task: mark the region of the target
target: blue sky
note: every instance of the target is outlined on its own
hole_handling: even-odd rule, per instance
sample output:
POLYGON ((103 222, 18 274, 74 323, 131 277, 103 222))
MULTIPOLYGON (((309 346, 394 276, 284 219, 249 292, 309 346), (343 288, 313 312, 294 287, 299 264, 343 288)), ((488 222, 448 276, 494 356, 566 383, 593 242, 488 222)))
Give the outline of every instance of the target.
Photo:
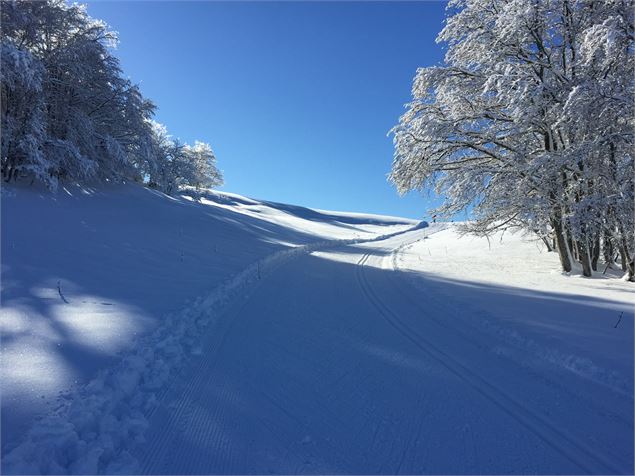
POLYGON ((211 143, 225 176, 225 190, 253 197, 327 209, 377 213, 423 218, 433 198, 415 192, 401 198, 386 180, 393 156, 392 139, 386 134, 397 121, 409 99, 412 80, 417 67, 438 64, 443 58, 443 48, 434 41, 443 24, 446 2, 158 2, 88 2, 90 16, 105 20, 121 37, 117 52, 125 74, 141 86, 143 93, 158 105, 157 119, 175 136, 187 142, 201 140, 211 143))

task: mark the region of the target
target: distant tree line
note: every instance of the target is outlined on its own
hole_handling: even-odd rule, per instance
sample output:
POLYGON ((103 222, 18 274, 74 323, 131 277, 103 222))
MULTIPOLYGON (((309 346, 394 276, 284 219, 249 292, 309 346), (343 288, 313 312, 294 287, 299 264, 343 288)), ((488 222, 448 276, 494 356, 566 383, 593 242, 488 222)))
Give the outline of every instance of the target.
POLYGON ((484 235, 505 227, 518 227, 537 232, 559 253, 562 270, 571 271, 573 261, 579 262, 585 276, 591 276, 601 258, 609 267, 617 258, 632 280, 635 272, 633 260, 635 248, 633 135, 635 123, 634 76, 634 5, 632 0, 451 0, 449 7, 451 13, 437 40, 448 45, 444 65, 419 69, 414 80, 412 101, 394 129, 395 155, 390 179, 402 193, 431 186, 446 199, 437 212, 447 216, 471 208, 475 219, 466 226, 469 231, 484 235))
POLYGON ((123 77, 119 62, 111 51, 118 39, 105 23, 89 17, 84 6, 67 4, 64 0, 43 1, 2 1, 0 28, 2 32, 0 59, 1 99, 1 173, 5 182, 22 178, 40 181, 54 190, 62 179, 77 182, 129 179, 145 183, 170 194, 182 185, 209 187, 222 184, 222 177, 216 166, 216 159, 209 144, 197 141, 192 147, 171 138, 163 126, 153 121, 156 106, 142 95, 137 85, 123 77))

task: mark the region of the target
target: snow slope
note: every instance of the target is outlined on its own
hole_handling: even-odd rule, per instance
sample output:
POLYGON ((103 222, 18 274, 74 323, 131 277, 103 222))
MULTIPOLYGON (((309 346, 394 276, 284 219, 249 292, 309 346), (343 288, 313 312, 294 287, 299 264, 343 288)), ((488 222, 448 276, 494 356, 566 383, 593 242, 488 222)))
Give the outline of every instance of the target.
POLYGON ((2 352, 2 441, 3 455, 19 442, 34 419, 58 404, 58 395, 95 377, 98 370, 116 364, 131 348, 135 339, 148 335, 173 315, 188 307, 195 298, 206 296, 220 285, 252 264, 277 252, 330 238, 375 237, 377 232, 396 231, 413 226, 410 220, 387 217, 339 214, 277 204, 267 204, 233 194, 191 191, 175 198, 135 185, 110 186, 93 189, 68 188, 55 195, 29 187, 5 186, 2 191, 2 352))
MULTIPOLYGON (((592 280, 577 274, 568 276, 560 271, 556 252, 549 253, 537 236, 520 233, 499 233, 489 239, 461 236, 452 225, 432 236, 405 245, 398 255, 396 264, 403 271, 408 271, 419 292, 451 303, 448 307, 469 322, 489 329, 508 342, 521 347, 522 351, 564 367, 583 376, 603 383, 628 395, 632 395, 633 354, 633 337, 632 318, 635 302, 635 286, 619 279, 620 273, 598 271, 592 280), (518 305, 530 301, 530 306, 518 305), (470 308, 469 317, 463 312, 470 308), (599 350, 593 356, 591 349, 599 350)), ((502 353, 513 352, 503 344, 497 351, 502 353)))
MULTIPOLYGON (((3 322, 8 322, 10 344, 22 341, 24 355, 13 358, 16 365, 39 345, 56 358, 55 344, 83 343, 67 352, 68 367, 46 388, 61 389, 73 374, 80 384, 50 413, 3 447, 3 471, 10 473, 110 473, 189 474, 342 473, 633 474, 633 287, 615 278, 588 280, 558 274, 556 257, 538 250, 533 240, 512 234, 492 241, 458 237, 451 224, 410 229, 415 223, 397 219, 312 210, 215 193, 170 199, 134 186, 88 196, 103 213, 90 222, 116 251, 124 234, 136 251, 121 257, 114 253, 91 257, 120 271, 106 276, 89 258, 96 245, 85 238, 80 210, 93 217, 91 206, 72 193, 60 203, 21 189, 3 203, 3 284, 12 276, 14 299, 8 301, 3 289, 3 322), (29 266, 8 259, 7 236, 20 236, 5 224, 9 214, 18 230, 21 222, 9 209, 10 200, 23 217, 43 210, 41 218, 67 238, 52 241, 68 254, 57 260, 43 252, 19 255, 29 266), (77 312, 75 325, 63 320, 81 300, 113 304, 77 312), (94 362, 81 360, 86 347, 108 348, 94 362), (118 315, 137 326, 139 337, 132 348, 130 327, 122 332, 118 315), (21 318, 41 332, 13 332, 21 318), (61 335, 43 327, 50 321, 69 332, 61 335), (92 365, 82 378, 68 368, 92 365), (177 237, 164 232, 179 227, 186 230, 177 237), (210 239, 225 251, 212 253, 210 239), (94 341, 80 341, 93 329, 94 341), (95 269, 99 278, 82 280, 95 269), (59 309, 38 315, 37 300, 41 309, 59 309), (127 227, 117 223, 131 213, 127 227), (54 284, 60 281, 66 304, 54 284), (83 334, 72 325, 87 327, 83 334), (121 193, 121 206, 113 206, 121 193)), ((32 400, 18 382, 44 380, 27 364, 19 374, 3 362, 3 373, 29 410, 32 400)), ((44 234, 22 246, 48 243, 44 234)))
MULTIPOLYGON (((506 321, 498 306, 476 306, 462 284, 446 281, 444 295, 416 264, 420 255, 409 250, 423 240, 444 247, 458 238, 442 225, 405 233, 380 241, 334 246, 298 256, 258 283, 248 299, 237 301, 223 314, 223 322, 205 342, 209 351, 178 379, 149 418, 147 438, 135 452, 138 471, 149 474, 200 473, 241 474, 380 474, 472 474, 489 473, 596 474, 633 473, 632 313, 628 314, 618 330, 606 331, 606 319, 597 319, 597 309, 630 309, 630 298, 611 301, 590 296, 577 302, 574 295, 535 295, 525 288, 523 292, 502 294, 502 300, 521 317, 542 314, 536 321, 506 321), (527 336, 548 323, 558 331, 539 340, 543 348, 592 364, 593 373, 582 372, 568 360, 560 361, 500 332, 499 328, 527 336), (582 322, 570 322, 571 315, 583 316, 582 322), (563 347, 564 338, 574 343, 563 347)), ((472 243, 466 242, 464 268, 471 267, 468 250, 482 251, 472 243)), ((528 249, 520 242, 515 263, 528 249)))

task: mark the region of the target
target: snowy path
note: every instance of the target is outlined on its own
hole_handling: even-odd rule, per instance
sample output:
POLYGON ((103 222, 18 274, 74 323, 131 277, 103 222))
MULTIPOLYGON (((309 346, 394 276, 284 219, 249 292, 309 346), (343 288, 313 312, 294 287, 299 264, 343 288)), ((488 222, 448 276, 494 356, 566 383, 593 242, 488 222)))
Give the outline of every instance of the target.
POLYGON ((343 246, 300 256, 281 265, 227 309, 203 346, 202 355, 172 383, 149 420, 145 443, 135 452, 144 473, 221 473, 225 474, 276 473, 573 473, 633 473, 633 398, 557 367, 499 354, 497 336, 448 312, 448 302, 411 285, 414 276, 396 269, 398 252, 421 235, 413 231, 378 242, 343 246))

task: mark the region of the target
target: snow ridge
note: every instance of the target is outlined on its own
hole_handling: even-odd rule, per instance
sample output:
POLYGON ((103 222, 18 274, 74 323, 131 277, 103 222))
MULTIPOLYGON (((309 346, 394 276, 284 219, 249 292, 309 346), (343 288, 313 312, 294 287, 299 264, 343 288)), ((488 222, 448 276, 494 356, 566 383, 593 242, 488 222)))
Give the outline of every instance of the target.
POLYGON ((65 474, 136 473, 139 464, 133 454, 134 446, 143 442, 149 419, 166 392, 172 375, 186 364, 190 357, 201 353, 200 343, 207 329, 222 315, 223 311, 234 298, 242 296, 261 279, 283 264, 297 257, 330 247, 379 241, 428 225, 423 222, 408 229, 368 239, 358 238, 320 241, 277 252, 255 262, 204 296, 197 299, 180 311, 166 317, 164 323, 151 334, 137 341, 131 354, 122 359, 115 367, 102 371, 89 383, 72 391, 60 407, 34 424, 21 444, 8 453, 1 464, 4 474, 65 474))

